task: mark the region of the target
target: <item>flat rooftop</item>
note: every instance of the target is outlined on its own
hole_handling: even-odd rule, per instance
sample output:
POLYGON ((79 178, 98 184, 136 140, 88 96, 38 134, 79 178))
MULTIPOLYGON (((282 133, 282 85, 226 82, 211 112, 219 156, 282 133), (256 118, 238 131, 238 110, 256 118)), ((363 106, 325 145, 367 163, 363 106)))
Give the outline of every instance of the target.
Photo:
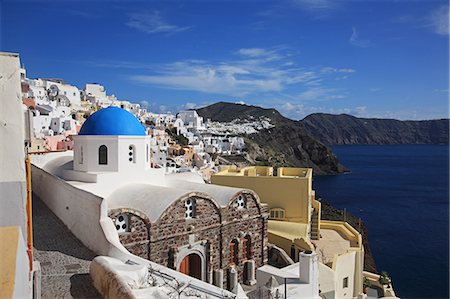
POLYGON ((334 258, 335 254, 341 254, 345 253, 352 247, 351 241, 349 240, 339 232, 335 230, 331 229, 321 229, 320 232, 321 238, 318 240, 314 240, 310 241, 316 246, 316 251, 318 254, 321 261, 325 264, 332 262, 334 258))

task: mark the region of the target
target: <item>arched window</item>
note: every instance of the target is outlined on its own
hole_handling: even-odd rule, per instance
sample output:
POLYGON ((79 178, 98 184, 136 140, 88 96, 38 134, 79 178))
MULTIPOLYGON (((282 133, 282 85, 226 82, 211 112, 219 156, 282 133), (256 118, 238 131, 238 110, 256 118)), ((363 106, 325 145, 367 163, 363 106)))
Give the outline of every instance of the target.
POLYGON ((128 158, 129 162, 136 163, 136 152, 135 147, 134 145, 130 145, 129 148, 128 158))
POLYGON ((230 243, 230 258, 229 263, 232 264, 237 265, 238 263, 238 241, 235 239, 233 239, 230 243))
POLYGON ((98 154, 99 165, 107 165, 108 163, 108 150, 106 145, 102 145, 99 147, 98 154))
POLYGON ((243 257, 248 260, 250 260, 252 257, 251 248, 251 237, 248 235, 246 235, 243 240, 243 257))

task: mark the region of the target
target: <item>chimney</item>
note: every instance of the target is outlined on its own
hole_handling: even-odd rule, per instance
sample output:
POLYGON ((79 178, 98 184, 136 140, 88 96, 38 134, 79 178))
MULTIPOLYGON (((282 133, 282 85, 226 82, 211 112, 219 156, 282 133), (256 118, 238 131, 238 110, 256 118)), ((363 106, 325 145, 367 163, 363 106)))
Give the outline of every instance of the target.
POLYGON ((314 289, 316 286, 318 292, 318 280, 319 272, 318 257, 316 253, 309 250, 299 253, 299 274, 300 274, 299 278, 302 283, 312 284, 314 289))

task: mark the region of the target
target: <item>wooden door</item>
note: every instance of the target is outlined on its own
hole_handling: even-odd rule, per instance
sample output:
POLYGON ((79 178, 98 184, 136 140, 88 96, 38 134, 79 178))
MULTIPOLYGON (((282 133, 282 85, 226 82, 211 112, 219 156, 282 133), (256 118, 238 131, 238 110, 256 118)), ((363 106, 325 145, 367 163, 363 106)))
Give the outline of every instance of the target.
POLYGON ((185 257, 180 264, 179 272, 183 273, 192 277, 202 280, 202 263, 201 259, 199 255, 193 253, 185 257))
POLYGON ((182 261, 180 265, 180 267, 179 271, 182 273, 189 275, 189 256, 186 256, 182 261))

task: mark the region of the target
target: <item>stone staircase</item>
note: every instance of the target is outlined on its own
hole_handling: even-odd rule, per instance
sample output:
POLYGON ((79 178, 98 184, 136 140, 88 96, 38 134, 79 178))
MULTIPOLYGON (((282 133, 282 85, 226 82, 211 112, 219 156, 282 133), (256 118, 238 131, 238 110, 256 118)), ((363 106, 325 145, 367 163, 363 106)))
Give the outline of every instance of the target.
POLYGON ((319 231, 318 229, 319 223, 318 216, 319 218, 318 211, 315 209, 313 209, 311 217, 311 234, 310 236, 311 240, 319 240, 319 231))

